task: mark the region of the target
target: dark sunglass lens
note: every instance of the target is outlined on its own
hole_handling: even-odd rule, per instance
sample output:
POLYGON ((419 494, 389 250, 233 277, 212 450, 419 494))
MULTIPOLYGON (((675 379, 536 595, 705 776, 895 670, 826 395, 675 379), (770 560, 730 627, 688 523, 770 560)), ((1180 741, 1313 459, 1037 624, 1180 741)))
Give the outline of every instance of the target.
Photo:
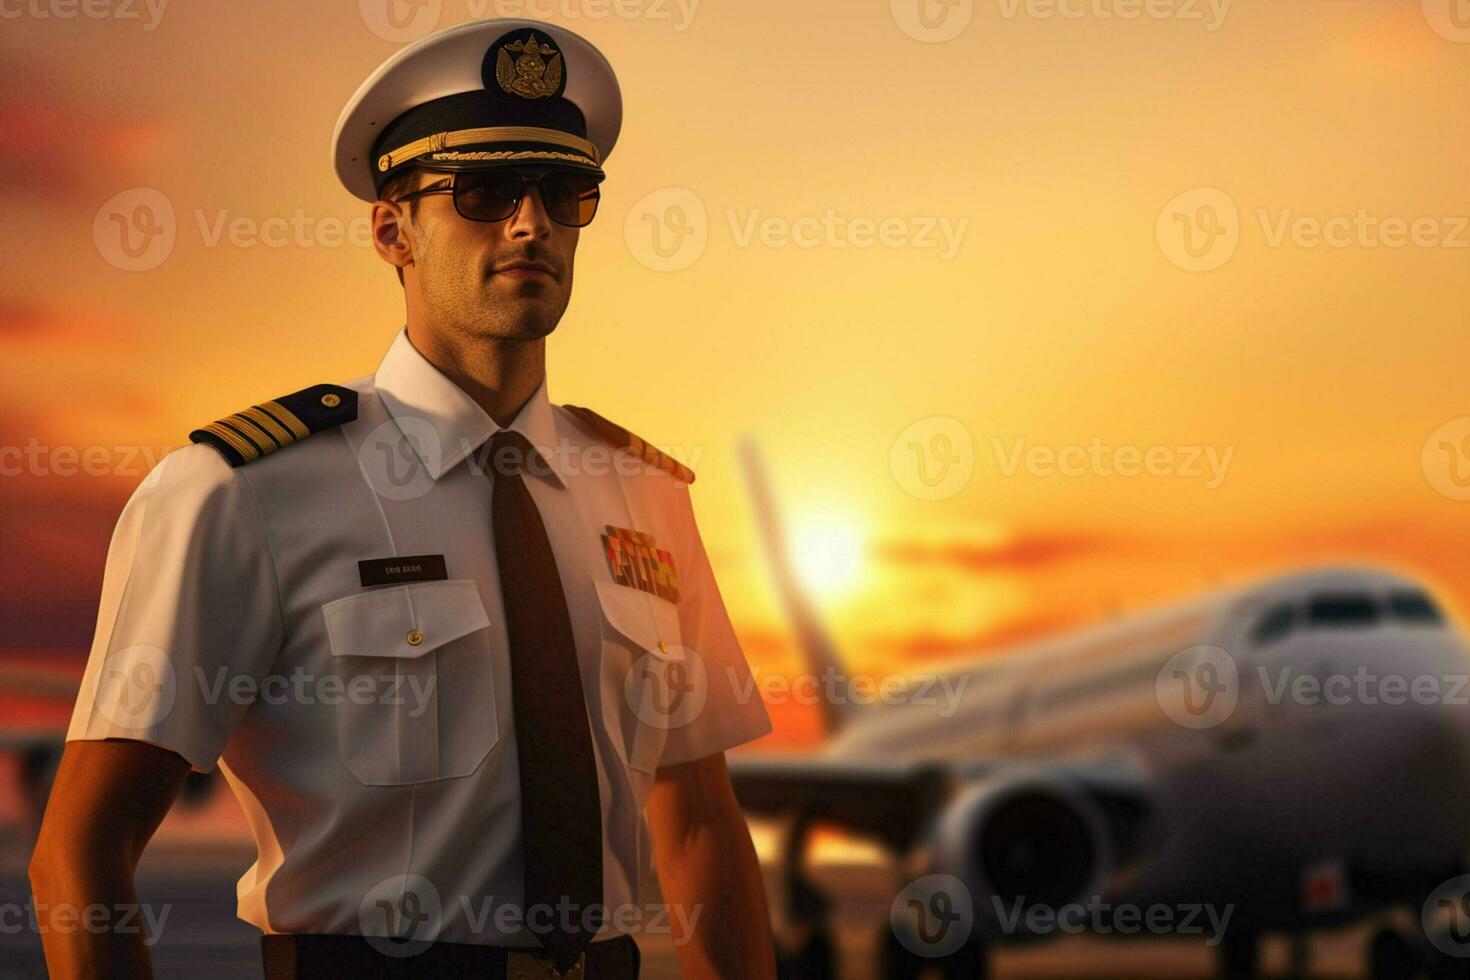
POLYGON ((513 173, 491 171, 461 173, 456 176, 455 191, 455 203, 460 214, 469 219, 483 221, 498 221, 509 217, 515 211, 516 199, 521 187, 521 179, 513 173))
POLYGON ((558 174, 543 179, 541 183, 542 194, 550 217, 561 224, 580 227, 590 223, 596 211, 600 194, 595 178, 572 174, 558 174))
POLYGON ((578 217, 577 226, 585 226, 592 221, 596 213, 600 199, 600 191, 595 185, 578 196, 578 217))

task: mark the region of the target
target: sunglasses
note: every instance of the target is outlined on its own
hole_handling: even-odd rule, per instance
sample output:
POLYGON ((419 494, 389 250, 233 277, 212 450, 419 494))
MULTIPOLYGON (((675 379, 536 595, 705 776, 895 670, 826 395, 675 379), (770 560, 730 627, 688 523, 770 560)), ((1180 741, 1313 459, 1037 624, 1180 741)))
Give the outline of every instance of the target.
POLYGON ((593 220, 600 198, 599 177, 568 171, 556 171, 534 176, 508 170, 457 171, 449 177, 449 182, 436 184, 407 193, 394 200, 399 202, 430 194, 452 193, 456 212, 471 221, 492 222, 506 220, 517 212, 528 186, 536 185, 548 216, 553 222, 570 227, 584 227, 593 220))

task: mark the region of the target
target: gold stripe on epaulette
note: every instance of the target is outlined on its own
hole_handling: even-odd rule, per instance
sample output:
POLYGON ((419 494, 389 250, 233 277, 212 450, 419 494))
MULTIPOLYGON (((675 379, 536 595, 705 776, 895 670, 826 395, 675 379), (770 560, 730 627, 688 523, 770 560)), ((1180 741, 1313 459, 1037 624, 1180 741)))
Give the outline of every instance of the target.
POLYGON ((297 437, 290 432, 274 418, 256 406, 244 410, 241 414, 252 420, 275 439, 279 445, 284 446, 293 442, 297 437))
POLYGON ((298 417, 275 400, 260 403, 256 407, 270 414, 284 425, 298 438, 305 438, 311 434, 309 429, 298 417))
POLYGON ((262 456, 276 448, 273 442, 260 435, 255 434, 253 425, 234 416, 229 416, 217 421, 222 425, 234 432, 255 447, 262 456))
POLYGON ((251 444, 237 434, 233 430, 219 422, 212 422, 202 427, 207 431, 217 436, 241 454, 247 462, 260 458, 261 453, 251 444))
POLYGON ((272 452, 283 444, 271 433, 253 419, 242 413, 236 413, 222 420, 246 436, 260 447, 263 453, 272 452))
POLYGON ((602 439, 634 454, 646 464, 657 468, 687 483, 693 483, 695 478, 693 470, 625 428, 604 418, 591 410, 580 406, 564 405, 565 409, 602 439))

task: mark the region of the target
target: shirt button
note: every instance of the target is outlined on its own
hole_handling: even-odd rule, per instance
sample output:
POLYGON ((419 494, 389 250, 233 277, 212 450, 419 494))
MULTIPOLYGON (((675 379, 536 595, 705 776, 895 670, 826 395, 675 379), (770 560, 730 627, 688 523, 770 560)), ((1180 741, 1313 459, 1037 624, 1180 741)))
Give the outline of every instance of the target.
POLYGON ((420 630, 416 629, 412 629, 407 633, 406 640, 410 646, 418 646, 423 642, 424 636, 420 630))
POLYGON ((327 408, 334 408, 341 404, 340 396, 334 393, 327 393, 322 396, 320 400, 321 404, 327 408))

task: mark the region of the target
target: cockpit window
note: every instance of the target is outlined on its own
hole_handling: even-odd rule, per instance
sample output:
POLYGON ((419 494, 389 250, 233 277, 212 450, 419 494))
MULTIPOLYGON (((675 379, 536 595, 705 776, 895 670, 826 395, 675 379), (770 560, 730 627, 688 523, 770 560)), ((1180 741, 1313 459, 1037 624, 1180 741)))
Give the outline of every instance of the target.
POLYGON ((1390 592, 1388 599, 1388 604, 1393 617, 1399 621, 1418 624, 1437 624, 1443 621, 1441 614, 1428 596, 1421 592, 1413 591, 1390 592))
POLYGON ((1378 619, 1378 612, 1371 598, 1364 594, 1337 593, 1319 595, 1312 598, 1309 604, 1308 611, 1310 625, 1314 627, 1357 627, 1374 625, 1378 619))
POLYGON ((1255 624, 1251 636, 1253 643, 1257 646, 1263 646, 1273 642, 1286 635, 1292 629, 1293 610, 1290 604, 1281 604, 1266 611, 1255 624))

